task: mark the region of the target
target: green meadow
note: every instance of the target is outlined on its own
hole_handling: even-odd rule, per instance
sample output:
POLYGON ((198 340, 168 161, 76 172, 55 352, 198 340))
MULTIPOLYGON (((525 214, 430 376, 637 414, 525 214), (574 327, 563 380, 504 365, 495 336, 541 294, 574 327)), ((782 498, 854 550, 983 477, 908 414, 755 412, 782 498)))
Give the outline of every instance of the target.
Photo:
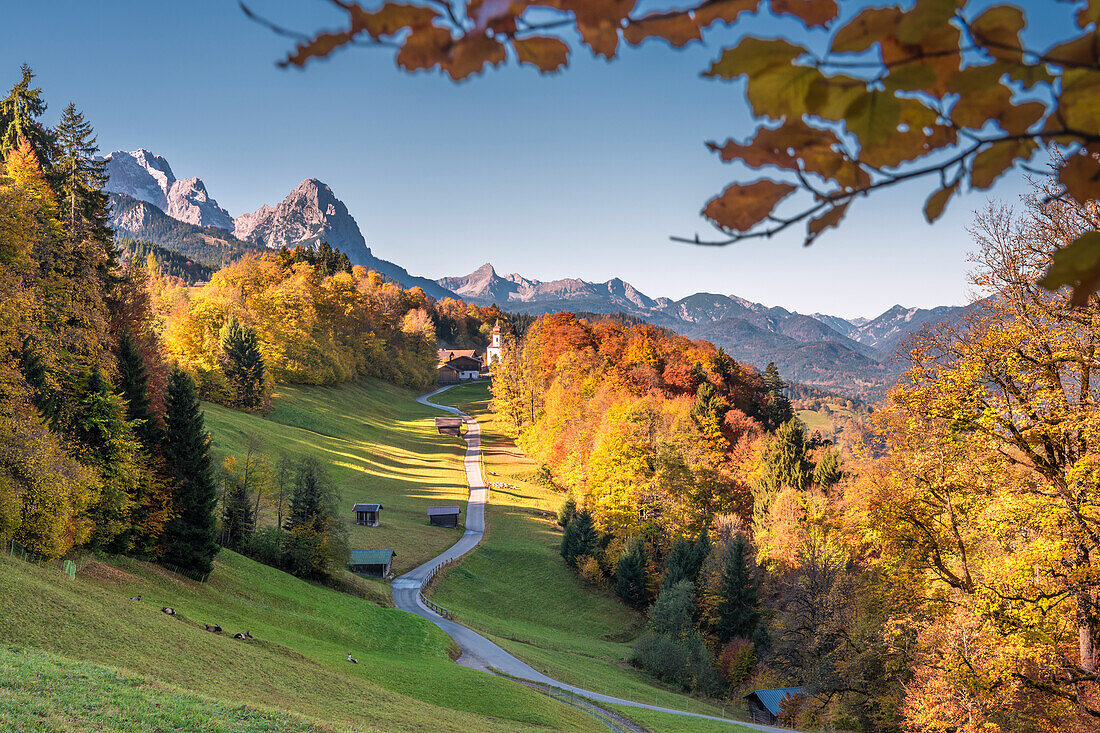
MULTIPOLYGON (((6 556, 0 557, 0 636, 9 651, 30 654, 44 652, 146 678, 230 706, 255 706, 269 711, 292 712, 304 722, 345 730, 593 730, 597 721, 520 685, 453 664, 453 643, 442 631, 418 617, 301 580, 224 550, 208 583, 201 584, 182 578, 153 565, 129 559, 85 562, 74 581, 52 566, 40 567, 6 556), (234 640, 233 633, 249 630, 256 640, 234 640), (206 631, 201 624, 220 624, 222 634, 206 631), (165 605, 178 611, 173 617, 160 612, 165 605), (359 664, 345 661, 350 652, 359 664)), ((155 686, 137 688, 134 699, 175 696, 171 690, 158 693, 155 686)), ((88 686, 107 701, 113 693, 97 684, 95 674, 88 686)), ((34 699, 77 694, 60 688, 34 699)), ((202 715, 202 704, 180 703, 181 716, 192 707, 202 715)))
MULTIPOLYGON (((274 460, 283 455, 294 457, 313 455, 327 465, 337 488, 342 519, 347 523, 349 546, 356 549, 395 549, 393 570, 397 576, 435 556, 462 535, 468 489, 460 463, 464 445, 460 438, 437 435, 432 418, 443 413, 415 402, 416 393, 376 380, 367 380, 333 387, 279 385, 273 411, 265 416, 252 415, 205 402, 203 406, 218 463, 231 453, 243 458, 251 441, 274 460), (459 530, 428 526, 425 510, 431 505, 457 504, 462 507, 459 530), (355 526, 351 508, 354 502, 382 503, 381 527, 355 526)), ((276 521, 269 509, 260 523, 276 521)))

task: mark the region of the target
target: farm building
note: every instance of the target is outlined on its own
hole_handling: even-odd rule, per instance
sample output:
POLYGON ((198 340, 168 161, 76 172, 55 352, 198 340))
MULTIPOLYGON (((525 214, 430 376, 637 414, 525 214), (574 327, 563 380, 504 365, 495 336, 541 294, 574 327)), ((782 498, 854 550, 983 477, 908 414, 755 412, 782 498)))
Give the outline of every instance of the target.
POLYGON ((440 384, 454 384, 460 382, 459 373, 457 369, 449 364, 440 364, 437 368, 437 382, 440 384))
POLYGON ((462 418, 456 417, 436 417, 434 420, 436 428, 439 434, 453 435, 457 436, 461 434, 462 418))
POLYGON ((428 518, 431 525, 447 527, 453 528, 457 527, 460 510, 459 506, 447 506, 443 507, 428 507, 427 512, 428 518))
POLYGON ((806 690, 802 687, 756 690, 743 697, 747 701, 752 722, 773 725, 779 722, 779 718, 781 714, 783 701, 788 698, 806 694, 806 690))
POLYGON ((383 578, 389 574, 395 552, 391 550, 376 550, 354 549, 350 551, 350 557, 347 564, 350 571, 359 574, 383 578))
POLYGON ((355 522, 358 525, 371 526, 378 526, 380 522, 380 512, 383 508, 382 504, 370 503, 355 503, 353 506, 353 511, 355 515, 355 522))
POLYGON ((480 375, 483 367, 483 359, 473 350, 438 349, 437 353, 438 359, 438 377, 443 378, 451 378, 451 374, 445 372, 444 367, 450 367, 456 371, 459 380, 477 379, 480 375))

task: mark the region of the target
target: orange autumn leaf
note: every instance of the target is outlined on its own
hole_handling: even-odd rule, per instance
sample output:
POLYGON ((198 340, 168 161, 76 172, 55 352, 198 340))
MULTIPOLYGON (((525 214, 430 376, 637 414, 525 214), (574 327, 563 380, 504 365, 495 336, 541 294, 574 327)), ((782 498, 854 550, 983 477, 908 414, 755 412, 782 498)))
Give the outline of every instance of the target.
POLYGON ((718 196, 710 200, 701 213, 719 226, 727 230, 742 232, 747 231, 770 215, 779 202, 795 190, 796 186, 765 179, 748 184, 731 184, 718 196))

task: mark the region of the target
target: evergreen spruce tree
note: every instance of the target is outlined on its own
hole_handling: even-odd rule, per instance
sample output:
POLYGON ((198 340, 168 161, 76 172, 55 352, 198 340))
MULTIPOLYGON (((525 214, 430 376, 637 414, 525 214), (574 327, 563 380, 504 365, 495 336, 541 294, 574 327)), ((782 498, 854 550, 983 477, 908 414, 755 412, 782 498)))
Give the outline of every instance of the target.
POLYGON ((813 476, 813 483, 823 489, 827 489, 839 482, 843 475, 839 454, 833 450, 827 450, 817 463, 814 469, 813 476))
POLYGON ((574 497, 570 494, 566 499, 558 510, 557 519, 558 523, 562 528, 566 528, 577 513, 577 507, 574 497))
POLYGON ((155 454, 162 438, 162 431, 151 410, 148 394, 148 378, 142 354, 127 330, 119 336, 117 359, 119 374, 119 389, 127 404, 126 418, 134 427, 134 431, 145 449, 151 455, 155 454))
POLYGON ((684 580, 696 583, 710 549, 710 539, 705 529, 695 542, 683 537, 678 537, 673 543, 666 558, 664 574, 662 580, 662 589, 670 587, 684 580))
POLYGON ((616 566, 616 594, 628 605, 637 609, 642 609, 648 604, 650 596, 648 587, 647 562, 644 542, 639 538, 633 537, 628 540, 621 553, 616 566))
POLYGON ((599 534, 595 527, 591 514, 586 509, 577 513, 566 527, 562 537, 561 554, 569 567, 576 567, 579 558, 588 555, 592 555, 599 549, 600 541, 599 534))
POLYGON ((217 548, 216 508, 217 492, 211 469, 210 442, 194 383, 188 375, 177 367, 172 370, 168 379, 165 406, 166 435, 162 452, 173 487, 176 516, 167 524, 165 534, 166 550, 163 560, 190 574, 201 575, 211 571, 217 548))
MULTIPOLYGON (((99 150, 92 127, 71 102, 65 109, 56 130, 57 158, 54 167, 56 176, 59 180, 59 201, 61 217, 73 238, 93 241, 103 244, 111 241, 110 214, 107 195, 102 189, 107 183, 106 161, 98 159, 99 150)), ((105 247, 107 256, 101 267, 110 270, 115 263, 114 247, 105 247)))
POLYGON ((283 527, 288 531, 303 530, 319 532, 325 530, 328 498, 330 493, 328 474, 318 460, 312 457, 303 458, 296 468, 290 510, 283 527))
POLYGON ((251 498, 243 481, 234 479, 229 482, 223 502, 222 527, 222 545, 238 551, 244 550, 252 530, 254 518, 251 498))
POLYGON ((768 394, 768 401, 761 414, 761 420, 767 430, 775 430, 781 425, 793 418, 793 411, 789 399, 782 393, 787 385, 781 378, 774 362, 769 362, 763 375, 764 387, 768 394))
POLYGON ((47 107, 40 88, 30 86, 35 73, 24 63, 21 68, 21 79, 0 102, 0 158, 6 159, 9 153, 18 147, 21 139, 27 140, 50 180, 51 184, 56 183, 50 175, 52 163, 55 157, 56 145, 52 134, 37 121, 45 112, 47 107))
POLYGON ((254 330, 240 323, 232 315, 227 321, 222 333, 222 345, 226 358, 225 375, 233 387, 236 405, 247 408, 255 408, 263 403, 265 364, 259 348, 256 334, 254 330))
POLYGON ((752 638, 759 616, 755 570, 748 542, 743 534, 738 534, 724 550, 722 558, 722 568, 717 591, 718 602, 715 607, 714 632, 722 644, 734 638, 752 638))

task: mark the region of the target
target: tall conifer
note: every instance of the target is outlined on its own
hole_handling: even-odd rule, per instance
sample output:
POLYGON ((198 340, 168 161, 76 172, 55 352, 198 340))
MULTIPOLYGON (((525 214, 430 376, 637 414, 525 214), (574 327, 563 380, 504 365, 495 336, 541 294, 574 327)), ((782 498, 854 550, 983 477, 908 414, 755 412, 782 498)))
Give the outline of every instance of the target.
POLYGON ((643 609, 648 603, 650 598, 646 565, 647 561, 644 543, 640 538, 634 537, 629 539, 621 553, 616 568, 616 593, 626 604, 637 609, 643 609))
POLYGON ((155 453, 162 437, 162 432, 152 413, 148 393, 148 378, 142 354, 128 331, 124 331, 119 338, 117 357, 119 376, 119 390, 127 405, 126 414, 127 420, 134 424, 134 430, 146 451, 151 455, 155 453))
POLYGON ((744 535, 739 533, 724 550, 721 574, 717 591, 718 602, 715 608, 715 632, 720 642, 725 643, 733 638, 751 638, 758 621, 757 583, 749 545, 744 535))
POLYGON ((225 370, 226 376, 233 388, 235 402, 240 406, 247 408, 259 407, 263 402, 265 367, 255 331, 239 322, 235 317, 230 317, 223 330, 222 345, 226 360, 225 370))
POLYGON ((217 534, 215 514, 217 495, 209 449, 210 438, 205 429, 204 418, 192 378, 177 367, 169 375, 165 404, 166 434, 162 453, 174 488, 174 502, 177 515, 167 524, 165 561, 188 573, 203 574, 210 572, 217 549, 217 534))
POLYGON ((40 88, 30 86, 35 75, 28 65, 23 64, 21 68, 21 79, 0 102, 0 158, 7 158, 11 151, 19 147, 21 140, 26 140, 48 174, 56 152, 56 146, 52 133, 37 121, 45 112, 47 107, 40 88))

